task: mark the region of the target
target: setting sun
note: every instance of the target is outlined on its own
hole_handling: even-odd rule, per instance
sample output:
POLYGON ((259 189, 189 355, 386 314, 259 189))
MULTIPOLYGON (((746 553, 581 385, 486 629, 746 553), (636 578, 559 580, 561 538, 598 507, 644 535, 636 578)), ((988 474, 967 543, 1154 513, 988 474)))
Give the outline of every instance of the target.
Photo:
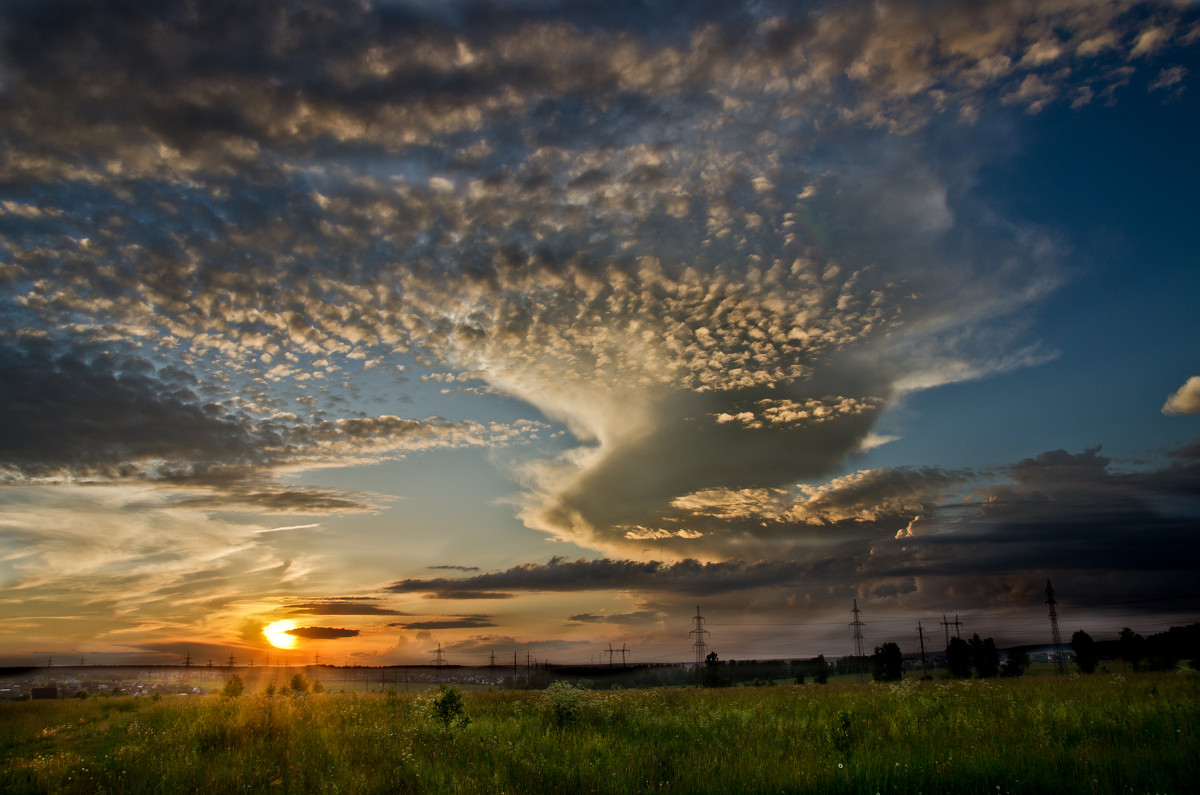
POLYGON ((263 629, 263 633, 271 644, 277 648, 286 649, 294 648, 296 643, 296 636, 288 634, 288 630, 294 629, 296 625, 294 621, 288 620, 279 620, 268 625, 263 629))

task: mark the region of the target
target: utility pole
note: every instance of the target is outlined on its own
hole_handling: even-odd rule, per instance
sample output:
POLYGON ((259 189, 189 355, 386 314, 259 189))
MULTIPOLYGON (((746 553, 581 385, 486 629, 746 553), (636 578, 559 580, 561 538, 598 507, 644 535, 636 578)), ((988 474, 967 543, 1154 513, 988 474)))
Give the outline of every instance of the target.
POLYGON ((1065 653, 1062 647, 1062 642, 1058 624, 1056 607, 1057 603, 1054 596, 1054 590, 1048 578, 1045 591, 1047 599, 1045 603, 1048 607, 1052 638, 1052 642, 1054 650, 1053 654, 1056 674, 1066 674, 1065 653))
POLYGON ((920 637, 920 643, 922 663, 922 674, 923 672, 922 680, 928 679, 923 632, 923 627, 920 621, 919 621, 917 629, 920 637))
POLYGON ((704 637, 710 634, 704 627, 705 618, 701 615, 699 606, 697 606, 697 614, 693 617, 694 628, 688 633, 696 638, 693 644, 693 648, 695 655, 695 663, 697 667, 704 666, 708 652, 708 647, 704 637))
POLYGON ((632 650, 628 650, 623 642, 622 648, 620 651, 622 655, 622 667, 625 668, 626 666, 626 652, 632 650))
POLYGON ((606 652, 608 656, 608 666, 611 670, 613 663, 613 656, 615 652, 609 642, 606 652))
POLYGON ((191 667, 190 650, 186 655, 184 665, 186 669, 191 667))

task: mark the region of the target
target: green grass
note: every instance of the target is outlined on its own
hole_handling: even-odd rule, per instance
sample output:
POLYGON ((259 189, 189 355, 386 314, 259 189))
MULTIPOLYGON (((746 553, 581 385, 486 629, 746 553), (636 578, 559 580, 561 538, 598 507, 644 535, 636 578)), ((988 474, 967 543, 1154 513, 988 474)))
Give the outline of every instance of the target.
POLYGON ((475 692, 464 694, 468 725, 448 730, 431 714, 433 695, 323 694, 296 696, 122 698, 0 704, 0 791, 7 792, 643 792, 1008 792, 1184 793, 1200 787, 1200 716, 1197 676, 1174 674, 1132 675, 876 685, 859 683, 710 690, 475 692))

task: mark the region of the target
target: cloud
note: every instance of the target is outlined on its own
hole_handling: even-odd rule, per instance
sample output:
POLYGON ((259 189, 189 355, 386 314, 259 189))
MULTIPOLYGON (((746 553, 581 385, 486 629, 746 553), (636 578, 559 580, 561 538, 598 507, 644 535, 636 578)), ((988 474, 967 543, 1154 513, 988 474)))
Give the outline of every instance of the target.
MULTIPOLYGON (((1002 605, 1032 582, 1051 576, 1090 598, 1116 587, 1120 593, 1151 593, 1165 586, 1186 594, 1200 551, 1193 527, 1200 514, 1200 465, 1192 445, 1177 451, 1174 462, 1154 470, 1113 471, 1112 462, 1095 448, 1079 452, 1047 451, 990 474, 911 469, 870 471, 809 492, 821 509, 806 518, 836 522, 840 532, 819 545, 805 544, 802 557, 758 561, 680 562, 558 558, 465 577, 400 580, 386 588, 393 593, 432 593, 450 599, 484 587, 514 593, 612 592, 656 595, 673 601, 649 611, 608 616, 596 613, 576 613, 568 620, 582 624, 652 618, 663 610, 686 609, 682 600, 737 592, 753 603, 776 605, 780 593, 799 594, 814 604, 852 597, 873 599, 876 610, 899 604, 910 610, 981 609, 1002 605), (919 509, 887 508, 888 503, 912 494, 921 495, 919 509), (883 523, 870 512, 896 516, 883 523)), ((732 521, 745 524, 754 500, 741 504, 727 499, 718 503, 732 521)), ((696 508, 715 512, 717 504, 703 504, 696 508)), ((784 509, 769 513, 782 521, 784 509)))
POLYGON ((368 603, 338 600, 334 601, 296 603, 283 605, 282 609, 288 610, 290 614, 297 615, 372 615, 401 616, 409 614, 398 610, 368 603))
POLYGON ((567 621, 577 623, 592 624, 599 623, 626 624, 658 619, 660 615, 657 610, 640 610, 631 613, 615 614, 601 614, 583 613, 570 616, 567 621))
MULTIPOLYGON (((1146 86, 1181 87, 1187 75, 1162 65, 1190 36, 1190 12, 1180 6, 1010 1, 979 8, 851 2, 819 8, 756 3, 514 4, 322 3, 300 0, 230 10, 225 3, 84 4, 67 14, 25 3, 0 10, 5 104, 0 110, 0 250, 4 347, 0 467, 14 481, 75 477, 156 481, 196 490, 186 508, 319 515, 378 511, 383 496, 278 483, 280 471, 366 464, 435 449, 520 445, 565 426, 578 444, 560 456, 523 463, 516 511, 525 525, 618 559, 712 560, 767 554, 777 527, 728 533, 716 495, 767 495, 761 521, 792 526, 868 522, 869 509, 837 505, 836 495, 772 495, 829 477, 877 436, 876 419, 904 393, 1034 365, 1054 356, 1026 336, 1020 317, 1062 282, 1063 246, 1046 230, 1011 220, 976 196, 980 143, 1021 113, 1106 96, 1147 69, 1146 86), (480 382, 477 399, 513 398, 545 418, 501 421, 400 416, 407 394, 466 381, 480 382)), ((874 511, 893 536, 948 487, 931 483, 874 511)), ((785 556, 814 540, 788 537, 785 556)))
POLYGON ((703 563, 693 560, 671 563, 605 559, 571 561, 556 556, 545 564, 525 563, 502 572, 480 574, 457 579, 439 578, 402 580, 388 585, 385 590, 395 593, 435 593, 444 598, 466 598, 461 595, 484 587, 522 591, 573 592, 630 589, 700 593, 707 589, 723 592, 757 587, 786 580, 800 569, 795 562, 779 561, 703 563))
POLYGON ((1200 414, 1200 376, 1195 376, 1188 379, 1183 386, 1168 398, 1162 409, 1163 414, 1200 414))
POLYGON ((452 565, 434 565, 426 567, 432 570, 452 570, 466 572, 478 571, 479 567, 474 566, 452 565))
POLYGON ((491 615, 474 614, 423 621, 393 624, 388 626, 397 626, 409 630, 428 630, 463 629, 476 629, 496 626, 491 615))
POLYGON ((315 626, 313 627, 299 627, 283 631, 287 634, 297 637, 312 640, 328 640, 355 637, 361 634, 359 630, 353 629, 315 626))

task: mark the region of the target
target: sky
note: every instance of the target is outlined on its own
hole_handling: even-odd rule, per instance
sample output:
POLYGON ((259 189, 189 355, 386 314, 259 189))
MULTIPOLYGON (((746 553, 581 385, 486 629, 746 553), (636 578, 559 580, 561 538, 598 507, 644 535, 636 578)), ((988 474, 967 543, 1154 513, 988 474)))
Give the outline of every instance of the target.
POLYGON ((1001 645, 1049 642, 1044 586, 1053 581, 1064 637, 1081 628, 1104 640, 1128 625, 1145 634, 1200 619, 1200 249, 1195 236, 1200 178, 1200 10, 1194 2, 1031 0, 981 3, 608 0, 155 0, 10 0, 0 14, 0 665, 58 662, 309 661, 370 665, 446 661, 472 665, 517 655, 558 663, 600 662, 611 643, 631 649, 629 661, 690 661, 697 609, 721 659, 852 654, 851 607, 860 607, 866 651, 888 640, 915 652, 918 621, 937 640, 950 620, 1001 645))

